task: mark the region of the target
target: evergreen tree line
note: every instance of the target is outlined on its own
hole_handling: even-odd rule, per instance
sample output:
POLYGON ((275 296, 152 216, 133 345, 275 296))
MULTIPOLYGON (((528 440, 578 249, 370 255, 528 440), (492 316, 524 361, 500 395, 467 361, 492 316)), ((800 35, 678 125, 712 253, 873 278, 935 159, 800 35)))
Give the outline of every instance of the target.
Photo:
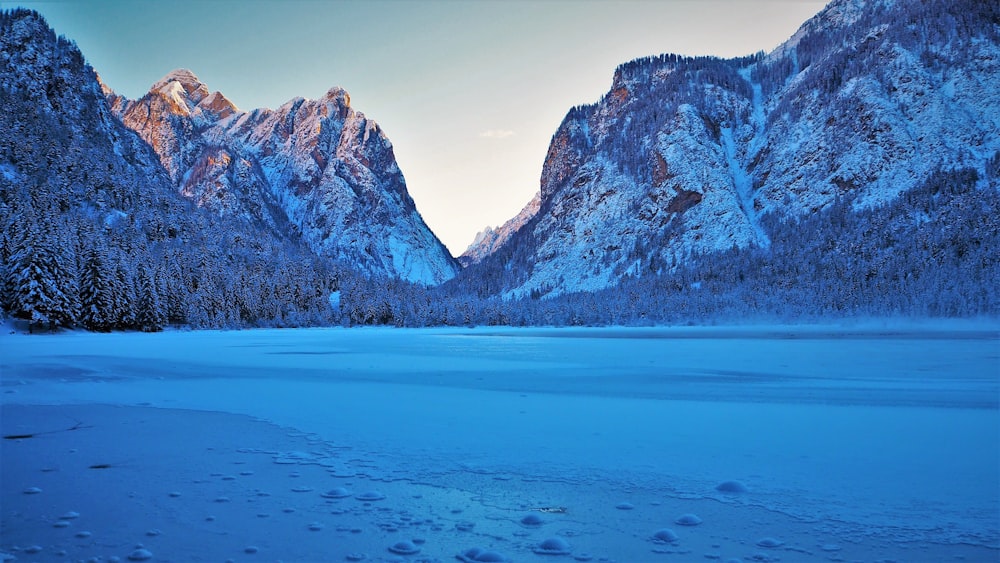
MULTIPOLYGON (((225 328, 326 325, 337 321, 329 302, 329 294, 337 288, 336 268, 291 244, 235 229, 230 225, 181 219, 170 233, 160 239, 144 228, 156 222, 155 213, 140 212, 130 215, 83 207, 60 212, 44 187, 25 188, 0 177, 0 194, 15 196, 0 207, 0 259, 0 303, 11 316, 28 321, 30 328, 79 327, 96 331, 127 330, 157 331, 166 327, 225 328)), ((182 210, 198 217, 196 207, 182 210)))

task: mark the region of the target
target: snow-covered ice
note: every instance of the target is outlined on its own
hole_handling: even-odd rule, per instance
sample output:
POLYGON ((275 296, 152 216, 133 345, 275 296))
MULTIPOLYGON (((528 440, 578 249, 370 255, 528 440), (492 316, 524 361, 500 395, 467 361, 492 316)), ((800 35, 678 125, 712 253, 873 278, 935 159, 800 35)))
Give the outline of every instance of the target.
POLYGON ((1000 344, 996 326, 816 327, 597 329, 332 329, 0 336, 1 439, 0 444, 0 557, 22 560, 107 560, 462 561, 665 561, 996 560, 1000 555, 1000 344))

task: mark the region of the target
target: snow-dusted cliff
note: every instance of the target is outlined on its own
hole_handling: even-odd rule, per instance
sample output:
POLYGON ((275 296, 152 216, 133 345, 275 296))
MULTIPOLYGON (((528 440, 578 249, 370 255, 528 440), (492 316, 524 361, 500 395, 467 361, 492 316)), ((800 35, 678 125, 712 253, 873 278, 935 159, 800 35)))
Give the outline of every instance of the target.
POLYGON ((190 70, 176 70, 157 82, 144 97, 134 101, 124 99, 105 87, 105 92, 116 114, 154 148, 178 189, 201 206, 281 232, 287 231, 300 236, 316 253, 376 274, 383 274, 425 284, 436 284, 453 277, 459 266, 423 221, 408 193, 389 140, 378 125, 351 107, 349 94, 341 88, 332 88, 318 100, 296 98, 275 109, 240 110, 221 93, 211 91, 190 70))
POLYGON ((503 268, 506 294, 592 290, 615 285, 622 276, 664 272, 706 253, 753 246, 765 249, 770 245, 767 220, 792 221, 823 209, 840 198, 850 198, 860 208, 885 203, 920 184, 938 169, 969 168, 979 170, 983 182, 989 181, 987 169, 1000 151, 1000 50, 997 5, 983 1, 929 2, 835 0, 774 52, 729 60, 664 55, 631 61, 617 68, 611 89, 597 104, 573 108, 553 137, 541 177, 541 199, 538 213, 511 237, 507 249, 492 245, 493 254, 463 275, 472 277, 503 268))

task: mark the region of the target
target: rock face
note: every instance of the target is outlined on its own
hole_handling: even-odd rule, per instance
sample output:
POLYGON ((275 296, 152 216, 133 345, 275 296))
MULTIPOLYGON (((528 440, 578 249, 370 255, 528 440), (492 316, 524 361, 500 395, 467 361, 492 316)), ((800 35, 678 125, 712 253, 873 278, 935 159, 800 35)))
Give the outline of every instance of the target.
POLYGON ((542 172, 539 211, 503 244, 473 245, 493 250, 462 276, 491 276, 504 267, 504 293, 517 294, 594 290, 615 285, 622 276, 664 272, 707 253, 751 246, 769 248, 768 221, 794 221, 846 197, 862 208, 888 203, 941 169, 970 168, 980 171, 981 182, 991 181, 988 169, 1000 156, 1000 9, 994 3, 973 1, 933 2, 835 0, 775 51, 731 60, 664 55, 631 61, 617 68, 611 89, 597 104, 572 108, 553 137, 542 172))
POLYGON ((198 205, 275 231, 300 236, 319 255, 352 265, 368 273, 396 277, 424 284, 436 284, 451 278, 459 268, 456 262, 423 221, 406 189, 404 178, 395 160, 391 144, 378 125, 351 107, 349 94, 341 88, 333 88, 317 101, 297 97, 276 109, 240 110, 220 92, 212 92, 189 70, 177 70, 160 79, 140 100, 127 100, 105 87, 105 93, 116 115, 153 147, 178 190, 198 205))

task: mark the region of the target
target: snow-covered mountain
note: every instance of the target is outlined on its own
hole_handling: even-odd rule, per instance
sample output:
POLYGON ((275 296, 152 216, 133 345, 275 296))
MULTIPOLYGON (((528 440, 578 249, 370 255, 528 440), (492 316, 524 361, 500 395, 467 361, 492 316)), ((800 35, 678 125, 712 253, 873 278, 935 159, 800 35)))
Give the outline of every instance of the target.
MULTIPOLYGON (((338 323, 341 315, 329 300, 331 292, 354 276, 351 266, 320 258, 286 229, 268 228, 230 214, 217 215, 179 194, 154 150, 115 116, 95 73, 74 43, 57 35, 40 15, 28 9, 0 12, 0 311, 39 327, 76 326, 99 331, 118 329, 158 330, 169 324, 201 327, 284 326, 338 323)), ((234 109, 221 97, 203 96, 198 108, 187 108, 200 119, 220 119, 234 109)), ((251 199, 254 195, 234 192, 224 195, 251 199)), ((261 220, 281 215, 267 211, 261 220)), ((243 171, 231 166, 233 178, 243 171)))
POLYGON ((536 193, 529 203, 514 217, 499 227, 495 228, 488 226, 474 237, 473 241, 463 254, 457 257, 463 267, 480 262, 484 258, 494 252, 506 243, 508 239, 537 214, 540 206, 540 193, 536 193))
MULTIPOLYGON (((462 274, 469 279, 503 277, 504 294, 586 291, 613 286, 624 276, 666 272, 706 254, 738 248, 769 248, 769 223, 795 221, 848 198, 858 210, 889 203, 942 169, 970 168, 979 172, 980 184, 993 186, 983 197, 997 197, 993 168, 1000 158, 1000 5, 975 0, 934 2, 835 0, 773 52, 734 59, 664 55, 631 61, 616 69, 611 89, 598 103, 572 108, 553 137, 542 172, 538 212, 503 244, 473 245, 493 252, 462 274)), ((933 216, 913 219, 934 224, 933 216)))
POLYGON ((453 277, 459 266, 422 219, 406 189, 404 178, 396 163, 391 143, 377 124, 351 107, 350 98, 345 90, 334 87, 318 100, 295 98, 276 109, 240 110, 220 92, 213 92, 189 70, 175 70, 153 85, 147 94, 137 100, 124 99, 105 86, 104 91, 116 115, 154 148, 178 190, 201 206, 279 232, 290 231, 300 236, 318 254, 371 272, 425 284, 436 284, 453 277))

